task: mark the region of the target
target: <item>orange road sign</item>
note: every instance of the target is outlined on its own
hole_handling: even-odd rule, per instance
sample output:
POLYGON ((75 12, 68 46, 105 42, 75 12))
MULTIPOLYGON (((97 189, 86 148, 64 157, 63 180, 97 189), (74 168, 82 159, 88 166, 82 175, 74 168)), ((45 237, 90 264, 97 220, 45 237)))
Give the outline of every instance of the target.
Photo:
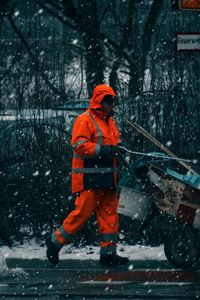
POLYGON ((180 9, 193 10, 200 10, 200 0, 180 0, 179 3, 179 5, 180 9))

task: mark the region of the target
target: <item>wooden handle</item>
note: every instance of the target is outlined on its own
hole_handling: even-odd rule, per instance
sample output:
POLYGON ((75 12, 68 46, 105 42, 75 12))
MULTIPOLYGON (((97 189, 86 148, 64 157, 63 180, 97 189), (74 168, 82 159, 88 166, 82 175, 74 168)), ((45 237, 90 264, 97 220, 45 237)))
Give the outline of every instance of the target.
POLYGON ((179 163, 180 164, 187 169, 187 170, 195 175, 199 175, 196 171, 192 169, 193 168, 184 162, 177 159, 179 158, 172 152, 157 140, 152 136, 143 128, 136 123, 132 123, 128 120, 125 121, 133 128, 145 137, 150 141, 154 143, 157 146, 163 151, 169 155, 170 156, 176 159, 179 163))

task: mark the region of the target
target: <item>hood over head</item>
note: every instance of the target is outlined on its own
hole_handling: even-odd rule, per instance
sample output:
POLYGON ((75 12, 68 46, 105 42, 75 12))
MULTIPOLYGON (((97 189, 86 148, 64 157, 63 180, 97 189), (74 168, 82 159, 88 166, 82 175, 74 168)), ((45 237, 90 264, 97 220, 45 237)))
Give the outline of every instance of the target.
POLYGON ((101 108, 101 102, 105 95, 107 95, 116 96, 116 95, 113 89, 109 86, 104 84, 99 84, 101 85, 98 85, 94 88, 92 98, 91 98, 89 107, 92 109, 96 109, 101 108))

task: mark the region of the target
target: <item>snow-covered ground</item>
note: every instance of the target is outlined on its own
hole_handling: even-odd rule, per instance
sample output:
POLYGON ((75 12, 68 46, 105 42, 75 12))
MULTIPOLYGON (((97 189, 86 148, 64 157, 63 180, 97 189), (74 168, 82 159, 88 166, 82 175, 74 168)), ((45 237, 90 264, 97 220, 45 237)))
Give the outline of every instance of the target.
MULTIPOLYGON (((8 269, 6 263, 6 258, 31 259, 35 259, 46 260, 46 249, 44 246, 40 246, 35 240, 29 241, 31 242, 26 242, 22 245, 15 245, 12 249, 6 246, 0 247, 0 278, 10 276, 20 276, 26 274, 22 269, 8 269)), ((164 250, 162 245, 158 247, 153 247, 137 245, 133 246, 120 244, 118 246, 118 254, 124 256, 128 256, 130 260, 134 261, 137 260, 167 260, 164 254, 164 250)), ((99 260, 99 247, 91 246, 85 246, 82 248, 76 248, 72 245, 69 245, 62 248, 60 255, 60 260, 66 260, 70 259, 77 260, 99 260)))
POLYGON ((1 251, 1 247, 0 249, 0 279, 5 278, 10 276, 14 277, 12 276, 25 276, 26 274, 26 272, 22 270, 24 269, 19 268, 15 268, 11 269, 8 268, 6 263, 5 256, 1 251))
MULTIPOLYGON (((0 252, 4 258, 35 259, 46 260, 46 249, 44 246, 40 246, 34 239, 30 242, 26 242, 22 245, 17 245, 11 249, 10 247, 4 246, 0 247, 0 252)), ((164 254, 164 250, 162 245, 158 247, 153 247, 138 245, 133 246, 129 245, 118 244, 118 254, 122 255, 127 255, 130 260, 167 260, 164 254)), ((63 260, 73 259, 76 260, 99 260, 99 247, 95 246, 85 246, 81 248, 75 248, 72 244, 67 246, 63 247, 60 253, 60 259, 63 260)))

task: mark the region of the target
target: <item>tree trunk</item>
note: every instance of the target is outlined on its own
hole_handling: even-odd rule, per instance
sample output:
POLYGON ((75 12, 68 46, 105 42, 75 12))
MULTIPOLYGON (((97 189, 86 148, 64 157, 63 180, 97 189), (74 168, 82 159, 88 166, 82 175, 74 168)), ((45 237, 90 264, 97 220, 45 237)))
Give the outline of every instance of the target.
POLYGON ((136 95, 140 94, 141 88, 141 78, 139 72, 139 71, 135 65, 136 64, 132 64, 131 66, 130 64, 130 75, 131 73, 128 89, 130 97, 131 96, 138 96, 136 95))
POLYGON ((92 37, 88 34, 85 34, 83 42, 84 42, 85 47, 85 51, 84 55, 86 64, 86 77, 88 93, 89 97, 91 96, 92 91, 95 86, 104 82, 104 74, 105 64, 103 56, 103 51, 102 47, 100 43, 97 39, 92 37))
POLYGON ((149 14, 144 30, 142 40, 142 61, 141 65, 142 75, 144 78, 144 71, 145 73, 147 55, 151 49, 152 39, 152 37, 156 23, 160 15, 161 9, 163 5, 163 0, 154 0, 151 6, 151 8, 149 14))

